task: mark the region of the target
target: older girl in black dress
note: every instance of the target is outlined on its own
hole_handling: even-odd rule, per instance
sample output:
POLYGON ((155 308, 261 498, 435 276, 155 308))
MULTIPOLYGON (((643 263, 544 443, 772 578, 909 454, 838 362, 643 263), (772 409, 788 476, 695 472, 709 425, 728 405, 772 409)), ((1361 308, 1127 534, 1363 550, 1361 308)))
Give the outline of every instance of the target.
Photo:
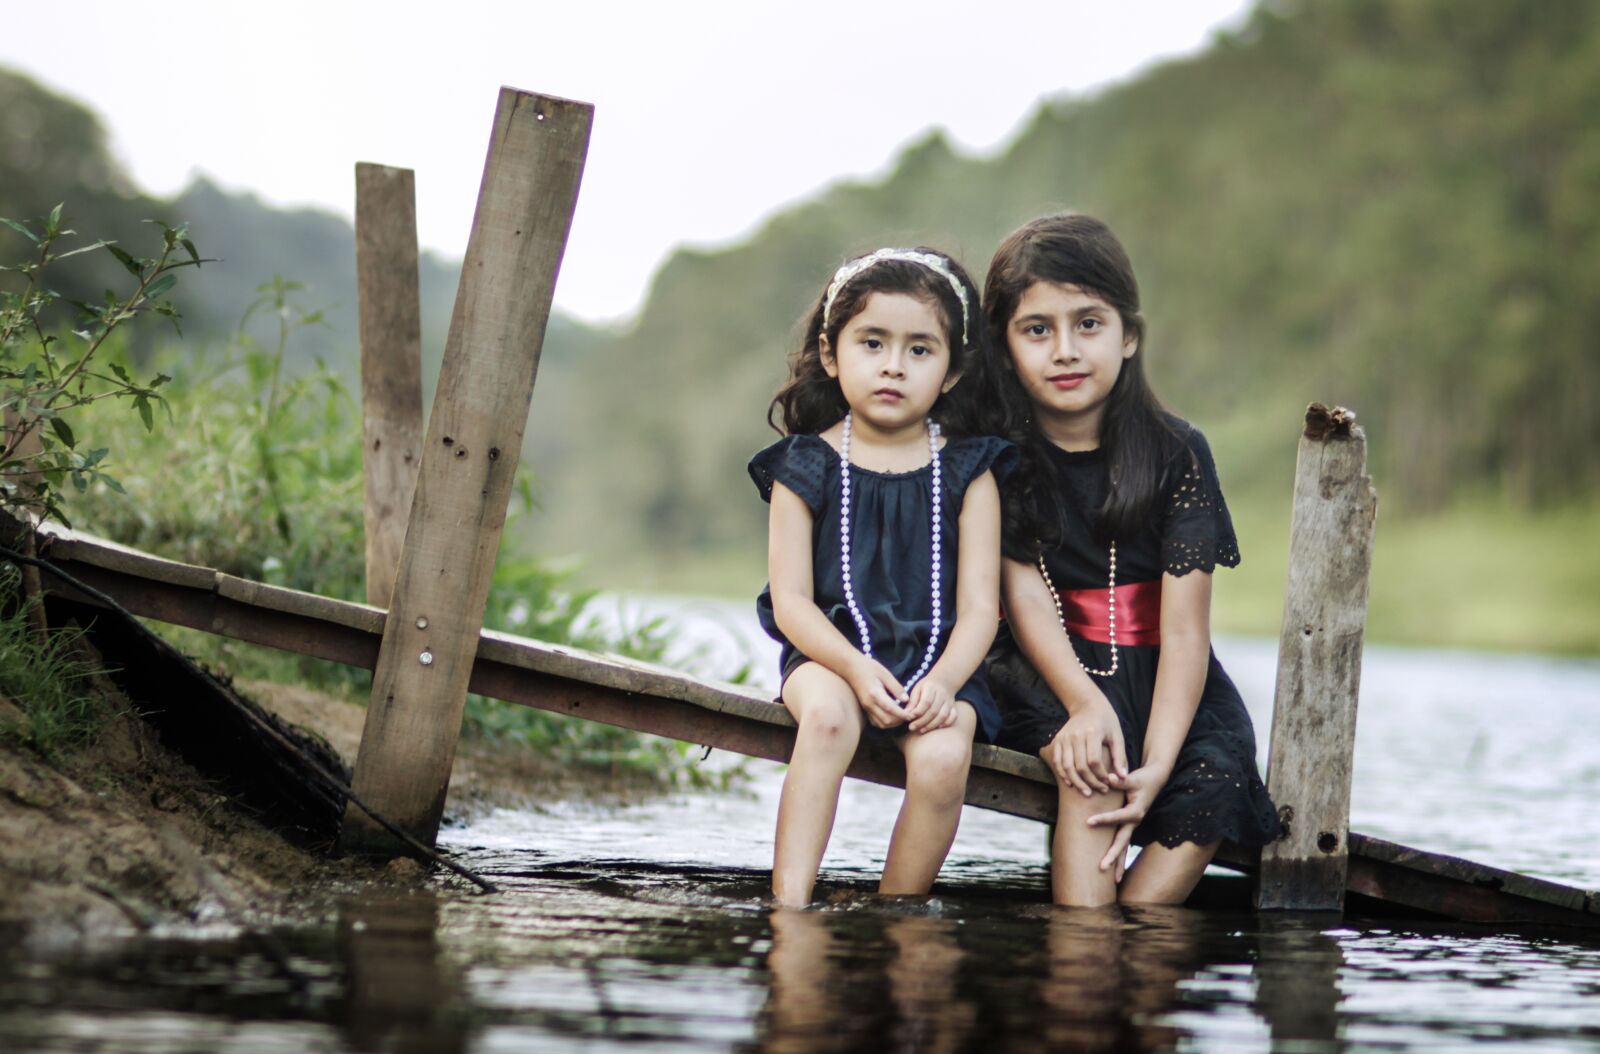
POLYGON ((770 505, 769 586, 757 604, 766 631, 782 642, 782 700, 800 725, 779 804, 773 874, 773 894, 783 906, 808 903, 833 822, 842 778, 867 725, 891 735, 906 759, 906 792, 889 848, 879 890, 896 894, 927 893, 957 831, 974 736, 991 739, 999 716, 980 668, 995 633, 998 609, 999 499, 992 468, 1013 452, 1003 439, 940 435, 950 411, 949 395, 979 340, 978 292, 958 263, 930 249, 883 249, 841 265, 817 303, 788 382, 773 402, 787 436, 751 459, 750 473, 770 505))
POLYGON ((1004 486, 1003 602, 1008 619, 990 655, 989 675, 1003 714, 1002 744, 1042 756, 1058 777, 1060 810, 1052 854, 1052 890, 1057 903, 1090 906, 1114 902, 1179 903, 1187 897, 1224 838, 1251 847, 1275 838, 1279 823, 1257 771, 1254 734, 1241 698, 1209 647, 1211 571, 1240 559, 1209 448, 1197 429, 1162 410, 1143 376, 1144 327, 1132 267, 1120 243, 1102 222, 1079 214, 1036 219, 1009 236, 997 251, 987 278, 985 304, 1003 430, 1022 447, 1020 467, 1004 486), (1125 877, 1123 863, 1129 842, 1145 847, 1125 877))

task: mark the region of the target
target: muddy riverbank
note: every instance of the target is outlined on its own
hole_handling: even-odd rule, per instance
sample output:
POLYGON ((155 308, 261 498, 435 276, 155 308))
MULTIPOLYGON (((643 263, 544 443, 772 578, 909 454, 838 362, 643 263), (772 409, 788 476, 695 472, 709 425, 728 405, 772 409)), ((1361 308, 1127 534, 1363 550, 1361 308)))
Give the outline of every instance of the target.
MULTIPOLYGON (((363 890, 412 889, 431 880, 411 861, 369 862, 336 858, 328 845, 296 841, 274 829, 271 816, 255 815, 168 746, 115 687, 103 682, 100 691, 110 716, 91 743, 47 758, 18 733, 27 718, 14 701, 0 699, 0 933, 35 946, 145 934, 235 931, 283 914, 291 903, 363 890)), ((581 797, 622 802, 650 794, 656 785, 645 775, 560 765, 522 746, 468 738, 463 740, 451 784, 446 824, 464 824, 494 808, 528 809, 581 797)), ((254 682, 235 685, 239 692, 286 721, 319 737, 351 764, 360 738, 365 709, 355 703, 294 686, 254 682)))

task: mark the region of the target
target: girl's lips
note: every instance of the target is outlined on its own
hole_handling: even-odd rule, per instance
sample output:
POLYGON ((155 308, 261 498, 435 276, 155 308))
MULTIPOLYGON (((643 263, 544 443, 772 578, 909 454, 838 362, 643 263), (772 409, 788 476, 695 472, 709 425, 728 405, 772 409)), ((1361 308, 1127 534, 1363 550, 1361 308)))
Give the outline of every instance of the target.
POLYGON ((1070 390, 1076 388, 1089 376, 1084 373, 1073 373, 1052 376, 1046 379, 1056 388, 1062 390, 1070 390))
POLYGON ((885 388, 874 391, 873 395, 878 398, 882 398, 892 400, 898 400, 904 397, 900 391, 890 388, 885 388))

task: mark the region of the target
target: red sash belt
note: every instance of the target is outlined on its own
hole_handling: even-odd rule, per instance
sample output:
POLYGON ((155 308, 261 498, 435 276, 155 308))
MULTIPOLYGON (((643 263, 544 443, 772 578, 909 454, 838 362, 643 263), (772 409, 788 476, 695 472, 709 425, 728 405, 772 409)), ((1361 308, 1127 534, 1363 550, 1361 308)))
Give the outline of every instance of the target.
MULTIPOLYGON (((1116 640, 1119 645, 1139 646, 1160 645, 1160 616, 1161 582, 1156 580, 1116 586, 1116 640)), ((1105 587, 1077 590, 1064 590, 1060 592, 1062 612, 1068 631, 1073 635, 1100 643, 1110 643, 1109 622, 1109 591, 1105 587)))

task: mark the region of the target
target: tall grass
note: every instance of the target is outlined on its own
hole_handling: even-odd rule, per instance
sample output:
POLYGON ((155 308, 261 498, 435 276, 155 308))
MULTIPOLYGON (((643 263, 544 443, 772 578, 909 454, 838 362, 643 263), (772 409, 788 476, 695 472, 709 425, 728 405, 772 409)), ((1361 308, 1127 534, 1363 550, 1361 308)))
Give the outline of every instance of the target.
MULTIPOLYGON (((0 696, 19 706, 26 720, 20 725, 0 723, 0 734, 21 739, 49 758, 91 740, 105 718, 111 714, 111 704, 95 690, 92 679, 98 668, 78 653, 74 645, 82 632, 75 628, 52 629, 41 635, 34 630, 23 602, 0 614, 0 696)), ((0 598, 21 598, 21 577, 12 565, 0 565, 0 598)))

